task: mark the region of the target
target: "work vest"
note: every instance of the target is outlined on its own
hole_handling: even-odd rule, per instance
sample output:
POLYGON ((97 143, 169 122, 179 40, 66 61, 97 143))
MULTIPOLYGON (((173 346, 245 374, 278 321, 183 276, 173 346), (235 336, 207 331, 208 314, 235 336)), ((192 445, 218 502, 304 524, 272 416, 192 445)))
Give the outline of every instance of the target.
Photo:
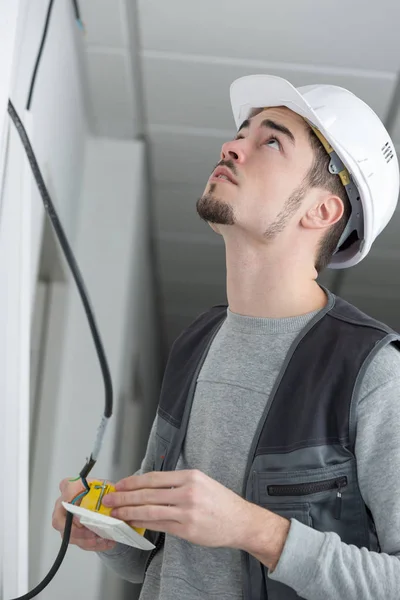
MULTIPOLYGON (((344 543, 379 552, 380 548, 372 515, 362 498, 358 483, 355 444, 357 420, 357 401, 364 372, 378 351, 387 344, 394 343, 400 350, 400 336, 388 327, 363 313, 342 299, 328 293, 328 303, 301 332, 290 348, 260 420, 250 450, 243 484, 242 497, 288 519, 293 518, 319 531, 336 532, 344 543)), ((178 338, 173 345, 165 371, 158 410, 154 471, 175 471, 186 434, 198 376, 211 345, 227 316, 227 305, 219 305, 200 315, 178 338)), ((300 598, 292 588, 268 578, 268 569, 252 556, 242 551, 243 600, 291 600, 300 598)), ((146 535, 156 546, 148 560, 146 571, 155 554, 162 546, 166 535, 146 531, 146 535)))

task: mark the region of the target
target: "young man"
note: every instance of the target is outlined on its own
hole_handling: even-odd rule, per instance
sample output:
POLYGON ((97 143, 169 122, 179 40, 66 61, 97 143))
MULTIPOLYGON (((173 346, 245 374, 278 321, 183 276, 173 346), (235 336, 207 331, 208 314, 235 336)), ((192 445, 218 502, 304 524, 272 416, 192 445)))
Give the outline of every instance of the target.
MULTIPOLYGON (((145 534, 157 545, 152 554, 102 540, 74 525, 71 542, 86 549, 97 550, 103 562, 127 580, 144 583, 140 600, 260 599, 357 600, 398 599, 400 585, 400 413, 398 409, 400 376, 400 344, 398 335, 318 285, 315 278, 324 267, 347 268, 363 259, 395 210, 399 189, 398 163, 393 145, 379 118, 360 100, 343 88, 318 85, 296 89, 280 78, 263 75, 241 78, 231 86, 231 100, 239 135, 222 147, 221 158, 196 206, 199 214, 224 239, 226 250, 228 307, 220 305, 201 315, 174 343, 166 369, 158 412, 140 472, 117 483, 117 492, 104 497, 116 517, 148 530, 145 534)), ((54 514, 53 526, 62 533, 66 517, 58 499, 54 514)), ((70 500, 81 488, 65 480, 61 483, 62 499, 70 500)))

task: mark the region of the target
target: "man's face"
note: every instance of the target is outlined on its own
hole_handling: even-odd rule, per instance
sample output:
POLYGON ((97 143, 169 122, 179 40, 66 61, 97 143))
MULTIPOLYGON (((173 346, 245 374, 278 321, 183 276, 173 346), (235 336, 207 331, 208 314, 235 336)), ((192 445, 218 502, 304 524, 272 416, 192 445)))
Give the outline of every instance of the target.
POLYGON ((264 240, 270 240, 283 230, 292 218, 298 212, 305 194, 304 180, 313 163, 314 155, 309 139, 309 127, 300 116, 284 107, 263 109, 243 123, 235 139, 223 144, 219 166, 210 177, 203 195, 197 202, 197 209, 200 216, 212 225, 214 231, 223 232, 219 225, 236 226, 246 231, 251 235, 264 240))

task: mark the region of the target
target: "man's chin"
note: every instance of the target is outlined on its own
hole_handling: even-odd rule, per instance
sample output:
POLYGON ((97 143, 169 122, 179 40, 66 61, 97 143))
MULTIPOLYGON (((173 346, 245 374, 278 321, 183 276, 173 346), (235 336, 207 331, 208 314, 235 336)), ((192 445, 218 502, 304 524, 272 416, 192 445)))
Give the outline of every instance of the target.
POLYGON ((209 224, 218 225, 233 225, 235 222, 233 207, 227 202, 215 197, 212 193, 208 193, 199 198, 196 205, 197 211, 200 217, 209 224))

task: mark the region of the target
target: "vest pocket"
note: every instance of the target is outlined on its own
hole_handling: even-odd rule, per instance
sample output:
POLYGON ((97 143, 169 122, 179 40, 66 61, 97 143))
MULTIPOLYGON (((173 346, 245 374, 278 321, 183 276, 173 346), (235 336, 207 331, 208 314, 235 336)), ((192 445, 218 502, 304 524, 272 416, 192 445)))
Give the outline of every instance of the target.
POLYGON ((264 503, 261 505, 274 513, 291 520, 289 519, 293 518, 304 524, 308 526, 313 527, 312 518, 310 512, 310 503, 301 502, 293 504, 280 504, 272 502, 264 503))
MULTIPOLYGON (((324 529, 320 523, 326 524, 327 531, 334 529, 329 524, 335 519, 341 516, 341 497, 348 485, 349 479, 347 474, 341 473, 335 466, 335 471, 323 470, 310 470, 303 472, 280 473, 268 472, 255 473, 254 488, 256 502, 264 508, 289 520, 294 519, 303 524, 315 529, 324 529)), ((268 600, 299 600, 300 596, 291 588, 268 577, 268 568, 262 565, 265 576, 265 583, 268 600)))
POLYGON ((347 487, 348 483, 347 475, 326 480, 313 482, 293 484, 275 485, 271 485, 267 486, 268 495, 274 497, 305 496, 318 493, 336 490, 336 497, 334 513, 334 517, 337 521, 341 518, 342 498, 342 491, 347 487))
POLYGON ((310 526, 319 531, 334 532, 340 536, 343 542, 361 547, 369 545, 368 521, 363 500, 358 487, 356 465, 354 459, 338 465, 332 465, 322 468, 291 471, 253 471, 253 501, 261 506, 280 514, 280 509, 285 510, 285 515, 300 520, 292 510, 298 505, 309 504, 310 526), (274 509, 270 508, 274 504, 274 509))

